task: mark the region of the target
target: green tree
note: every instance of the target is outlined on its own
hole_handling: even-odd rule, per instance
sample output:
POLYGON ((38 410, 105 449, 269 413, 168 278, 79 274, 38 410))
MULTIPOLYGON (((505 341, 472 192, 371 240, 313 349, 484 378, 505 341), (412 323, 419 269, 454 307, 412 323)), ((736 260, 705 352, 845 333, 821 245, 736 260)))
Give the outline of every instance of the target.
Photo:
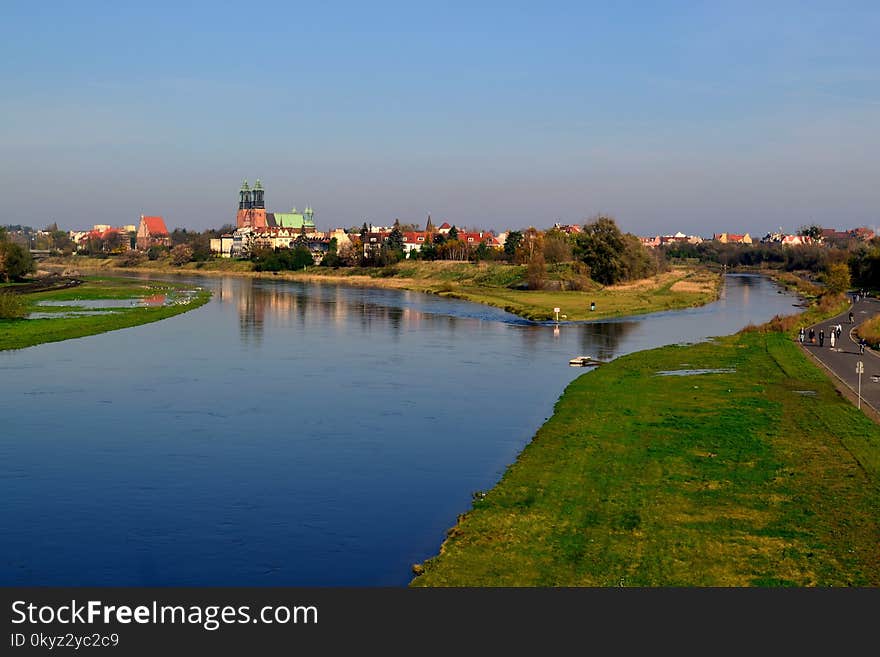
POLYGON ((5 282, 22 280, 28 274, 35 270, 35 263, 29 251, 19 245, 12 242, 0 242, 0 276, 5 282))
POLYGON ((543 243, 543 254, 545 259, 548 263, 555 264, 572 261, 573 253, 571 242, 567 234, 559 230, 553 229, 545 232, 543 243))
POLYGON ((546 279, 546 269, 544 256, 541 251, 535 251, 532 256, 528 264, 527 271, 527 282, 529 290, 538 290, 543 289, 546 279))
POLYGON ((343 264, 343 263, 338 253, 338 242, 336 238, 331 238, 328 248, 328 252, 324 256, 321 261, 320 265, 324 267, 332 267, 337 268, 343 264))
POLYGON ((623 236, 624 249, 621 255, 621 259, 623 266, 623 280, 635 280, 645 278, 652 276, 658 272, 658 264, 656 259, 649 253, 647 248, 643 246, 637 236, 628 233, 623 236))
POLYGON ((507 236, 503 250, 505 255, 508 260, 512 261, 515 257, 518 250, 523 241, 523 234, 519 231, 510 231, 507 236))
POLYGON ((833 293, 841 293, 845 292, 851 287, 851 281, 850 270, 847 264, 841 262, 829 264, 825 273, 825 281, 827 289, 833 293))
POLYGON ((798 231, 798 235, 811 237, 812 239, 816 240, 820 238, 822 233, 822 227, 814 223, 815 224, 806 225, 802 226, 798 231))
POLYGON ((198 262, 203 262, 209 260, 212 256, 210 245, 210 235, 207 231, 200 234, 194 234, 189 244, 192 249, 192 260, 198 262))
POLYGON ((73 252, 73 243, 66 231, 55 230, 50 233, 50 240, 51 248, 61 251, 62 253, 69 254, 73 252))
POLYGON ((404 248, 404 237, 399 227, 399 223, 397 220, 394 226, 386 241, 386 247, 393 252, 397 253, 401 257, 403 256, 404 248))
POLYGON ((425 242, 421 246, 419 250, 419 259, 429 261, 436 260, 437 254, 437 247, 430 239, 429 235, 425 242))
POLYGON ((291 269, 297 270, 314 264, 314 260, 309 248, 302 246, 297 246, 289 255, 288 261, 290 270, 291 269))
POLYGON ((478 262, 484 260, 489 259, 491 254, 488 246, 485 241, 481 241, 473 252, 473 256, 474 260, 478 262))
POLYGON ((190 242, 192 235, 188 232, 186 228, 175 228, 171 233, 171 237, 172 247, 180 244, 187 244, 190 242))
POLYGON ((623 235, 612 218, 604 216, 600 216, 589 223, 585 224, 583 232, 577 235, 576 242, 576 249, 580 258, 590 269, 593 280, 606 285, 611 285, 623 279, 625 272, 624 262, 622 257, 625 246, 623 235))
POLYGON ((453 225, 450 229, 447 234, 447 241, 453 241, 458 240, 458 232, 457 227, 453 225))

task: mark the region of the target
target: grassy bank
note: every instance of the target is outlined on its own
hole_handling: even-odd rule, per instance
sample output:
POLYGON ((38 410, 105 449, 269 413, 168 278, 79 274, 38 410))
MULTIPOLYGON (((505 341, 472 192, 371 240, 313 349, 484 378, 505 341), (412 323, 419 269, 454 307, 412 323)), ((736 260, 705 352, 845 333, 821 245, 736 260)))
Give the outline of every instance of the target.
POLYGON ((473 507, 450 532, 439 556, 427 561, 413 586, 566 586, 602 586, 879 585, 880 576, 880 429, 838 395, 827 378, 802 355, 793 341, 783 333, 752 331, 693 346, 672 346, 625 356, 572 382, 558 402, 553 415, 507 471, 500 483, 483 497, 477 496, 473 507), (684 376, 657 376, 660 371, 701 368, 728 369, 736 371, 684 376))
POLYGON ((151 281, 137 282, 129 280, 95 277, 86 277, 83 284, 75 288, 22 295, 29 313, 37 312, 57 316, 37 319, 0 319, 0 350, 23 348, 39 344, 87 336, 161 320, 201 306, 211 297, 209 292, 173 283, 151 281), (97 309, 88 307, 83 301, 134 299, 150 298, 160 304, 160 298, 166 299, 168 304, 128 308, 97 309), (60 304, 45 307, 39 304, 46 301, 60 304))
MULTIPOLYGON (((580 290, 564 289, 530 290, 516 289, 526 281, 526 267, 499 263, 417 262, 405 261, 389 267, 377 268, 332 268, 311 267, 301 272, 253 272, 248 262, 218 259, 203 263, 189 263, 179 268, 164 260, 146 262, 139 266, 116 271, 248 276, 260 278, 340 283, 350 285, 405 289, 451 297, 498 307, 525 318, 538 321, 553 319, 555 306, 569 320, 601 319, 697 306, 716 300, 720 291, 721 275, 701 268, 677 267, 657 276, 628 284, 605 287, 587 279, 577 278, 566 265, 547 267, 547 286, 551 288, 579 286, 580 290), (596 302, 596 311, 590 311, 591 302, 596 302)), ((79 257, 67 260, 49 261, 51 266, 109 270, 116 261, 79 257)))

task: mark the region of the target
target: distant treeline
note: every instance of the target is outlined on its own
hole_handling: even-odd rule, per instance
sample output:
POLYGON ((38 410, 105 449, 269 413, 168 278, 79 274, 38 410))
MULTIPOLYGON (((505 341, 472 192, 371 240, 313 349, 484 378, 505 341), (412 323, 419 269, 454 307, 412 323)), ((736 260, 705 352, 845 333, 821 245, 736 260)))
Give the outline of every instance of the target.
POLYGON ((776 243, 740 244, 725 244, 709 240, 698 244, 674 243, 660 247, 666 259, 688 259, 706 263, 713 263, 730 267, 742 266, 753 267, 767 266, 788 271, 807 271, 817 274, 825 274, 833 265, 844 264, 848 267, 853 285, 868 288, 880 288, 880 237, 866 242, 854 239, 843 245, 812 245, 786 246, 776 243))

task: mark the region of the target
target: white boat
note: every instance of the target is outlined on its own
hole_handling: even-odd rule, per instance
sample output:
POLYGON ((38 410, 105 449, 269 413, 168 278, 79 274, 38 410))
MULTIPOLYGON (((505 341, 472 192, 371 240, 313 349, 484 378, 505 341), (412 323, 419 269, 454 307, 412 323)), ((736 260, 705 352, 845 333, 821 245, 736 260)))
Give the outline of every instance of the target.
POLYGON ((583 355, 571 359, 569 362, 569 366, 587 366, 598 365, 601 361, 594 360, 591 356, 583 355))

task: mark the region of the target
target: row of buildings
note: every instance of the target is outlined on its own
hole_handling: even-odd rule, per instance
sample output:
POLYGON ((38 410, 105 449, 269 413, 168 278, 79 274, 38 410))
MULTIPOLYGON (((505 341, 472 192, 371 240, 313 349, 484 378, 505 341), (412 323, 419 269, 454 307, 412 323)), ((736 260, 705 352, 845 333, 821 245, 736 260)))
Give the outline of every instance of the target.
MULTIPOLYGON (((295 207, 289 212, 268 212, 265 206, 265 191, 260 180, 256 181, 252 189, 245 179, 240 189, 235 231, 211 240, 211 251, 222 257, 245 257, 257 248, 294 248, 300 245, 310 250, 317 263, 330 248, 331 241, 335 240, 338 249, 352 242, 352 234, 341 227, 325 231, 317 231, 314 220, 314 210, 308 206, 300 213, 295 207)), ((438 228, 434 228, 429 217, 424 231, 401 231, 402 247, 406 257, 431 242, 435 234, 448 235, 453 228, 449 223, 444 223, 438 228)), ((384 246, 394 230, 393 226, 369 226, 356 236, 360 241, 366 258, 384 246)), ((506 233, 476 232, 457 231, 459 241, 475 247, 482 243, 491 248, 503 248, 506 233)))
POLYGON ((159 216, 149 216, 141 215, 137 225, 131 224, 127 225, 113 226, 105 224, 95 224, 90 230, 82 231, 69 231, 68 235, 77 251, 88 251, 90 243, 100 243, 105 251, 123 251, 135 248, 145 251, 154 246, 171 247, 171 237, 163 218, 159 216))
MULTIPOLYGON (((749 233, 739 234, 722 232, 713 234, 711 240, 723 244, 780 244, 784 246, 792 246, 815 245, 854 240, 867 241, 875 237, 875 231, 865 226, 844 231, 838 231, 834 229, 821 229, 816 236, 796 234, 787 234, 782 232, 770 233, 759 239, 752 238, 749 233)), ((651 237, 640 237, 641 244, 649 248, 678 243, 699 244, 705 241, 711 241, 695 235, 689 235, 679 232, 673 235, 658 235, 651 237)))

